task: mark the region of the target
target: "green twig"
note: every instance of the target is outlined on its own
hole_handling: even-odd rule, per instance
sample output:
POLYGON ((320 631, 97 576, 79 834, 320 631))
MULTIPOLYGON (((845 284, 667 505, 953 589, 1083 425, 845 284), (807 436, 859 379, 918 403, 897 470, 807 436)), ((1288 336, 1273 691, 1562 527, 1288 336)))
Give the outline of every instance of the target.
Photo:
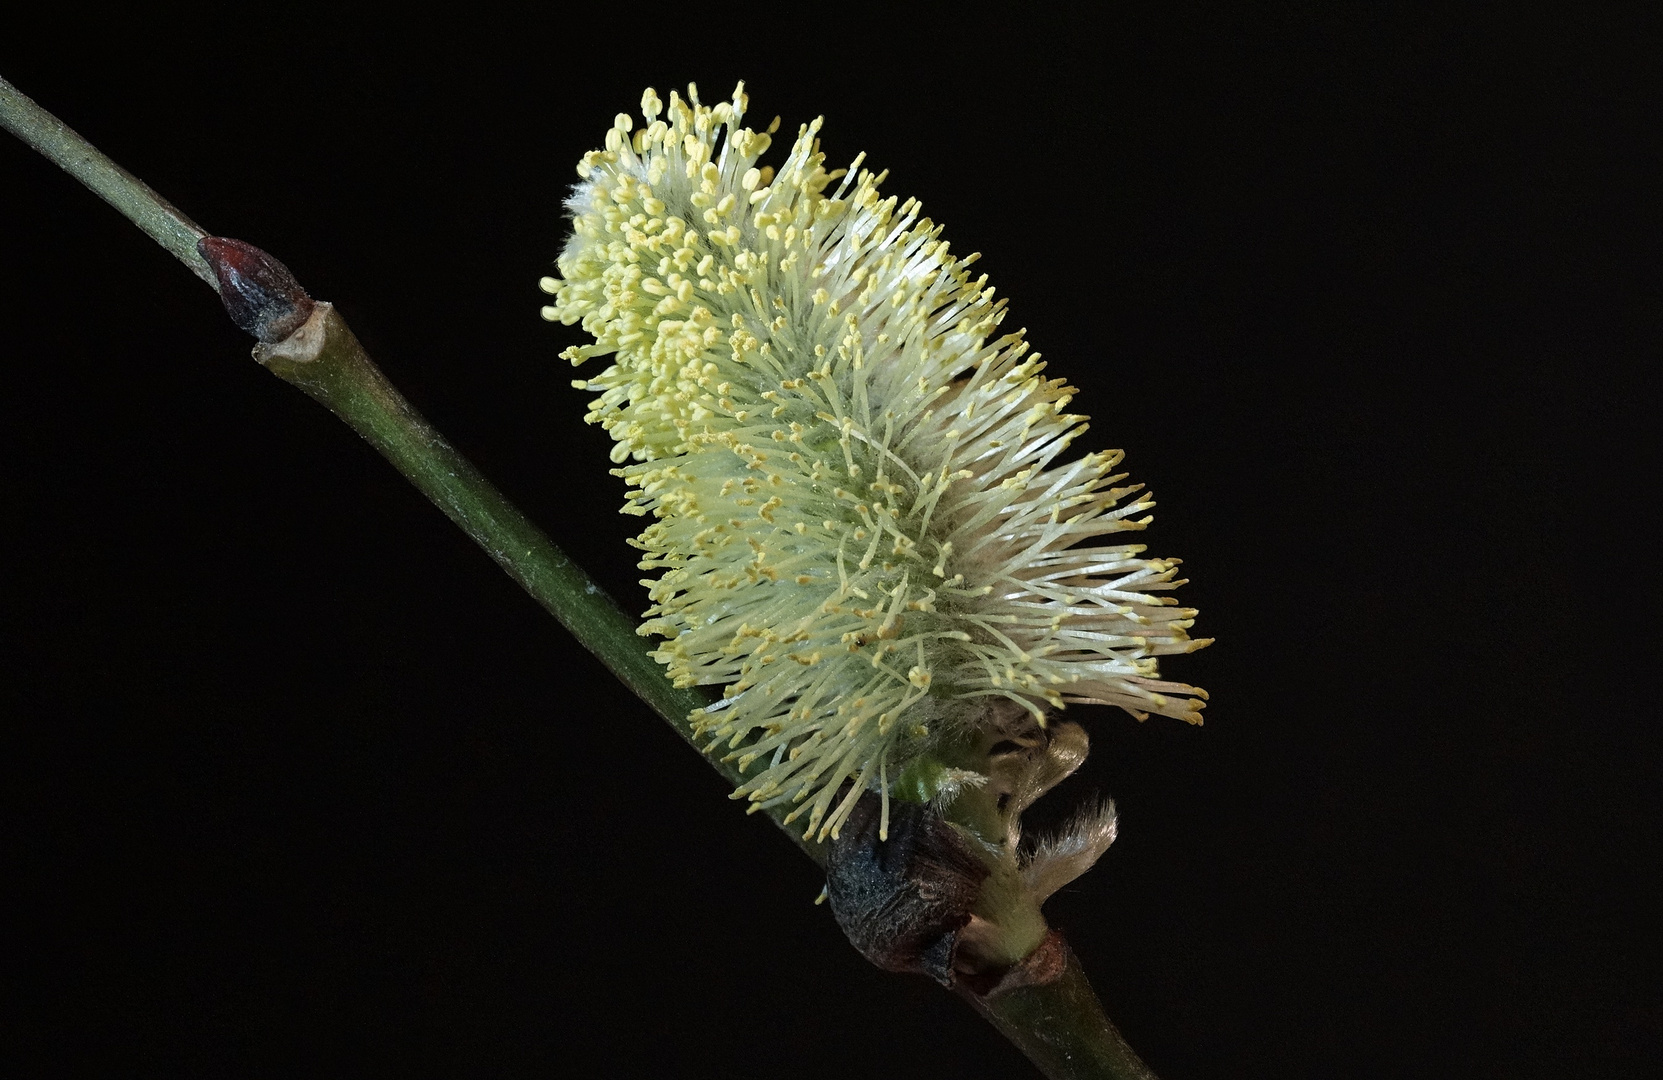
MULTIPOLYGON (((333 411, 387 459, 640 698, 662 716, 691 745, 693 741, 686 719, 689 712, 712 703, 704 692, 672 686, 635 631, 636 623, 591 578, 522 514, 417 412, 375 365, 332 305, 321 302, 310 320, 294 335, 275 345, 256 346, 255 356, 264 366, 333 411)), ((736 787, 741 776, 732 763, 706 757, 736 787)))
POLYGON ((214 274, 196 248, 197 242, 209 234, 141 181, 116 164, 69 127, 0 76, 0 125, 84 184, 120 212, 210 285, 215 285, 214 274))
POLYGON ((1069 949, 1063 975, 1046 985, 1018 987, 986 998, 964 990, 959 995, 1013 1043, 1048 1077, 1071 1080, 1157 1080, 1155 1074, 1144 1064, 1108 1018, 1076 956, 1069 949))
MULTIPOLYGON (((673 686, 636 633, 636 622, 421 416, 377 367, 332 305, 321 302, 305 325, 281 343, 256 346, 255 356, 263 365, 331 410, 387 459, 644 702, 653 708, 683 740, 698 749, 686 720, 692 710, 712 704, 707 692, 673 686)), ((824 862, 822 849, 782 822, 784 809, 773 809, 769 815, 815 862, 824 862)), ((735 787, 742 775, 732 762, 700 754, 735 787)))
MULTIPOLYGON (((281 343, 256 347, 257 360, 326 406, 374 446, 633 691, 663 717, 684 740, 693 743, 685 718, 690 711, 710 703, 702 692, 672 686, 637 636, 634 621, 421 417, 381 373, 332 306, 320 303, 302 328, 281 343)), ((964 989, 960 994, 1053 1080, 1155 1080, 1110 1022, 1072 952, 1060 978, 1043 986, 1020 987, 985 997, 964 989)), ((209 234, 4 79, 0 77, 0 124, 97 193, 199 276, 217 288, 216 277, 195 245, 209 234)), ((804 841, 798 829, 784 829, 816 863, 824 863, 824 848, 804 841)), ((739 783, 739 771, 731 764, 702 754, 729 782, 739 783)))

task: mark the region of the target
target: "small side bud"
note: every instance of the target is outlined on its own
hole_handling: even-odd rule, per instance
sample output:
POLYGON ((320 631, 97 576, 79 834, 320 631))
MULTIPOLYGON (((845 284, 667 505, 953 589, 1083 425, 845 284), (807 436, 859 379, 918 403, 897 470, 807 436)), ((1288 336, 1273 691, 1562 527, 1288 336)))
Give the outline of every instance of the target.
POLYGON ((257 338, 262 344, 274 344, 285 339, 306 322, 316 305, 285 265, 260 248, 239 240, 220 237, 208 237, 198 241, 197 248, 216 276, 219 294, 231 320, 241 329, 257 338))

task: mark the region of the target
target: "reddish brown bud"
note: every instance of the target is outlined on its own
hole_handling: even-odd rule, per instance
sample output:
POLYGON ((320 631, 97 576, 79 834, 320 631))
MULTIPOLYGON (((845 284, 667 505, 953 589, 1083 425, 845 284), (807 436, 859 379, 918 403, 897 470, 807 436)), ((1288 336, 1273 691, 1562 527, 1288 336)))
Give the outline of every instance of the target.
POLYGON ((220 297, 232 321, 266 345, 283 341, 305 323, 314 310, 315 304, 285 265, 263 250, 240 240, 209 236, 199 241, 196 247, 216 275, 220 297))

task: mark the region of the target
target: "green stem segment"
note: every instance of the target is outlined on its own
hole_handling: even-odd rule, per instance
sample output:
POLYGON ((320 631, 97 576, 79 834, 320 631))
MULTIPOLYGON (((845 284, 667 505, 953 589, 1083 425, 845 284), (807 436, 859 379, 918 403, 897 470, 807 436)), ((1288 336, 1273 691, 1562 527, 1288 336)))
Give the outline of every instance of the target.
POLYGON ((963 990, 959 995, 1015 1045, 1051 1080, 1157 1080, 1155 1074, 1144 1064, 1107 1017, 1077 958, 1068 950, 1066 966, 1059 978, 1042 986, 1022 986, 985 998, 963 990))
POLYGON ((0 77, 0 125, 65 170, 134 223, 212 287, 216 280, 205 259, 198 253, 196 245, 208 233, 137 178, 119 166, 72 129, 4 79, 0 77))
MULTIPOLYGON (((629 616, 425 421, 380 372, 331 305, 320 303, 302 328, 280 343, 256 347, 256 357, 270 370, 318 400, 367 440, 629 687, 691 744, 687 713, 710 702, 700 691, 674 687, 647 653, 629 616)), ((1053 1080, 1155 1080, 1108 1020, 1076 959, 1069 952, 1062 976, 1044 986, 1023 986, 985 997, 963 990, 960 994, 1053 1080)), ((110 204, 216 289, 216 277, 196 246, 208 233, 1 77, 0 125, 64 169, 110 204)), ((824 848, 804 841, 797 829, 781 827, 807 855, 823 865, 824 848)), ((735 786, 741 778, 733 764, 704 757, 735 786)))
MULTIPOLYGON (((687 743, 695 745, 686 718, 692 710, 710 705, 710 698, 699 690, 675 687, 646 649, 631 618, 428 423, 383 375, 331 304, 319 303, 308 322, 283 342, 255 347, 255 357, 269 370, 324 405, 373 446, 642 700, 656 710, 687 743)), ((733 763, 705 757, 735 787, 742 777, 733 763)), ((819 846, 804 842, 798 830, 781 826, 808 854, 822 862, 819 846)))
MULTIPOLYGON (((684 719, 691 710, 710 704, 708 698, 694 690, 675 688, 647 653, 633 623, 588 576, 531 523, 416 411, 373 363, 332 305, 322 304, 299 332, 279 344, 256 346, 255 357, 273 373, 307 393, 342 419, 384 456, 591 652, 605 659, 610 669, 637 695, 665 717, 674 719, 678 732, 690 739, 684 719)), ((714 762, 736 785, 740 779, 732 764, 714 762)))

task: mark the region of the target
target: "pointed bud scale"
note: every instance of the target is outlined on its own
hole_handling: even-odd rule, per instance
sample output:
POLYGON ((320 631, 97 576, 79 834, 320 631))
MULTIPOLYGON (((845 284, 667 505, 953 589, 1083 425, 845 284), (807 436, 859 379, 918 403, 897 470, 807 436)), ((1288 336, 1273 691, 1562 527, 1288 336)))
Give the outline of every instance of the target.
POLYGON ((254 336, 263 344, 274 344, 285 339, 307 321, 314 309, 315 304, 285 265, 263 250, 240 240, 218 237, 208 237, 198 241, 197 248, 215 274, 221 299, 232 321, 241 329, 254 336))

